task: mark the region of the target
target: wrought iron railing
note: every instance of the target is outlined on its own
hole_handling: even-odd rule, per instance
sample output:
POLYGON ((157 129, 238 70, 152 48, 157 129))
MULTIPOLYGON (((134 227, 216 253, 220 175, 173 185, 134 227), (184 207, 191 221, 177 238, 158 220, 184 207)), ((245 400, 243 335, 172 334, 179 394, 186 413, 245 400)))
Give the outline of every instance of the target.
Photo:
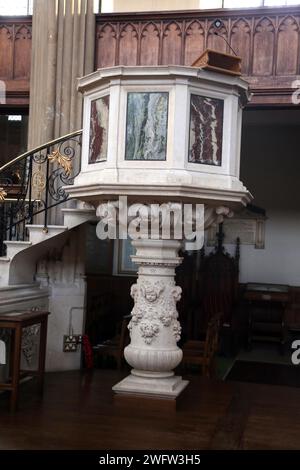
POLYGON ((80 172, 82 129, 49 142, 23 154, 9 162, 0 168, 0 255, 4 256, 7 249, 3 241, 12 240, 25 241, 28 237, 27 225, 38 223, 43 225, 45 233, 47 230, 51 209, 67 200, 69 196, 63 187, 73 184, 75 176, 80 172))

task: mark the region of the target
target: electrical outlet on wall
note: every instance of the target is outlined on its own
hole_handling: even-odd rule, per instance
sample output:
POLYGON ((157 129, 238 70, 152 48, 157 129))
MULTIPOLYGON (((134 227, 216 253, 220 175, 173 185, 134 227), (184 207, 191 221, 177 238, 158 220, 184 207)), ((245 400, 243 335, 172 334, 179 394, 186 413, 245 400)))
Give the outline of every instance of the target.
POLYGON ((66 352, 75 352, 77 351, 79 346, 82 342, 82 335, 64 335, 63 342, 63 351, 66 352))

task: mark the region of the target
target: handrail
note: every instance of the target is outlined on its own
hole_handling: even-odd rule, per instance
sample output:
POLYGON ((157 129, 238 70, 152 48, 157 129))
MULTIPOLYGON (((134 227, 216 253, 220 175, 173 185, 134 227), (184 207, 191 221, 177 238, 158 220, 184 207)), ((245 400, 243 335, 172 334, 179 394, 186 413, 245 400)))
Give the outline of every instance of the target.
POLYGON ((82 134, 82 129, 81 129, 68 134, 64 136, 57 138, 26 152, 16 157, 5 164, 1 167, 0 168, 0 173, 7 168, 17 162, 25 158, 42 150, 46 147, 50 147, 62 141, 68 140, 68 138, 76 137, 78 135, 82 134))
POLYGON ((27 226, 36 223, 43 223, 44 231, 47 232, 48 223, 56 220, 56 213, 50 211, 55 207, 67 201, 69 197, 66 187, 73 184, 74 180, 80 171, 81 160, 82 130, 78 130, 38 146, 22 154, 0 167, 0 256, 5 254, 6 248, 4 242, 8 240, 28 240, 28 231, 27 226))

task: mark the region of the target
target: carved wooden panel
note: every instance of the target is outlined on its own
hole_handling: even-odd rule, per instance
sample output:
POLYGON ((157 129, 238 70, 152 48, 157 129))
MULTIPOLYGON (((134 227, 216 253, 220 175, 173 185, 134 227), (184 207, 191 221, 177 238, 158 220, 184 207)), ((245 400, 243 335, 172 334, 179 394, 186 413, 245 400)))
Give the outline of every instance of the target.
POLYGON ((119 63, 122 65, 137 65, 138 40, 138 33, 136 27, 132 24, 128 24, 123 26, 120 33, 119 54, 119 63))
POLYGON ((4 23, 0 23, 0 78, 9 80, 16 79, 29 79, 30 73, 31 51, 31 23, 13 23, 11 20, 4 23))
POLYGON ((156 65, 159 63, 160 37, 160 33, 157 24, 151 22, 144 25, 141 32, 141 46, 140 59, 140 63, 144 65, 156 65))
POLYGON ((31 18, 27 18, 19 19, 11 17, 1 17, 0 28, 0 80, 4 80, 6 93, 5 97, 6 101, 5 104, 14 105, 28 105, 29 101, 29 86, 30 76, 31 56, 32 36, 31 32, 32 28, 31 22, 31 18))
POLYGON ((14 79, 29 79, 30 75, 31 53, 31 41, 32 37, 31 32, 31 27, 26 25, 22 25, 16 28, 15 37, 14 65, 14 79))
POLYGON ((227 45, 223 38, 226 40, 227 36, 226 22, 224 20, 224 25, 220 27, 217 31, 212 22, 210 25, 208 32, 207 47, 210 49, 216 50, 222 52, 226 52, 227 50, 227 45))
POLYGON ((172 21, 164 29, 163 36, 162 59, 162 63, 168 65, 173 64, 177 64, 182 63, 181 59, 182 37, 182 33, 180 25, 176 22, 172 21))
POLYGON ((3 79, 9 78, 13 78, 13 28, 7 25, 2 24, 4 25, 0 25, 0 48, 1 52, 0 57, 0 78, 3 79))
POLYGON ((253 75, 259 75, 257 76, 266 75, 272 75, 274 59, 275 35, 275 30, 273 21, 270 18, 266 17, 258 21, 255 28, 254 33, 254 46, 253 69, 253 75))
POLYGON ((185 38, 185 46, 184 65, 191 65, 199 56, 204 49, 205 41, 205 34, 203 26, 200 22, 195 20, 189 23, 186 29, 185 38))
POLYGON ((253 104, 291 103, 292 83, 300 74, 300 49, 299 42, 300 14, 299 7, 264 8, 235 10, 218 10, 217 16, 224 24, 216 30, 214 24, 216 11, 193 11, 165 13, 131 13, 99 15, 97 19, 96 52, 96 67, 101 67, 120 64, 125 65, 137 64, 142 65, 175 64, 191 65, 206 47, 229 53, 233 53, 229 46, 242 58, 242 71, 249 82, 254 93, 253 104))
POLYGON ((98 24, 96 34, 96 49, 95 53, 96 59, 96 64, 97 68, 102 68, 112 66, 114 66, 116 62, 116 49, 117 45, 115 28, 109 24, 99 25, 98 24))
POLYGON ((231 41, 230 39, 231 46, 238 56, 242 57, 242 73, 246 75, 249 73, 250 58, 251 36, 251 28, 249 23, 245 18, 240 18, 233 23, 231 30, 231 41))
POLYGON ((299 27, 294 17, 288 16, 281 21, 279 25, 278 32, 278 37, 276 71, 277 75, 297 75, 298 54, 299 44, 298 45, 299 31, 299 27), (297 47, 293 47, 294 44, 297 47))

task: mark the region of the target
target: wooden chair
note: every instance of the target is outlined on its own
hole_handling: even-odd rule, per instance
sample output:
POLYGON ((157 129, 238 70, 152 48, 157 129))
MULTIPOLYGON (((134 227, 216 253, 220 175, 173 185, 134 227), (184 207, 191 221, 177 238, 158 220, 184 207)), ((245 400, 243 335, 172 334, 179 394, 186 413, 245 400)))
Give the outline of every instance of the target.
POLYGON ((204 341, 198 340, 188 340, 183 346, 183 366, 194 365, 201 366, 203 376, 211 377, 214 372, 214 360, 218 349, 219 331, 220 329, 221 315, 216 313, 209 321, 204 341))
POLYGON ((113 357, 117 364, 117 369, 121 370, 124 356, 124 349, 127 344, 128 340, 128 330, 127 326, 131 317, 130 315, 127 316, 123 317, 121 324, 120 331, 116 334, 114 338, 105 341, 94 346, 93 349, 95 357, 113 357))
POLYGON ((214 315, 222 311, 222 319, 225 324, 232 325, 234 321, 234 313, 238 298, 239 282, 240 241, 238 237, 236 243, 235 255, 233 256, 227 253, 223 245, 225 235, 223 229, 223 224, 219 224, 219 229, 216 235, 217 241, 215 249, 206 256, 203 248, 202 250, 199 273, 199 296, 201 303, 200 307, 201 313, 201 323, 198 327, 199 331, 203 330, 214 315))
POLYGON ((192 309, 189 313, 187 326, 183 336, 187 340, 202 340, 205 336, 210 320, 219 313, 222 313, 221 338, 221 350, 224 355, 232 355, 236 352, 241 335, 240 316, 238 311, 239 303, 239 272, 240 242, 237 237, 236 244, 235 255, 233 256, 227 253, 223 245, 224 237, 223 224, 220 224, 217 235, 215 248, 206 255, 204 246, 200 252, 200 256, 197 261, 196 284, 193 288, 194 296, 192 309))

